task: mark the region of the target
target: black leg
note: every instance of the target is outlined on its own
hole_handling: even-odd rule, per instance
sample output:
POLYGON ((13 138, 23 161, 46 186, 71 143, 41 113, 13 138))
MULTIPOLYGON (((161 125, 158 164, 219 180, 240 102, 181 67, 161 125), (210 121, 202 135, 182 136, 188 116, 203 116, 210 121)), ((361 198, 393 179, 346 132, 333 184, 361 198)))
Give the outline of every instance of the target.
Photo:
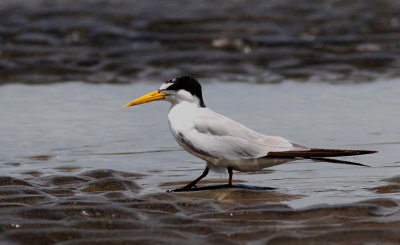
POLYGON ((233 174, 232 167, 227 167, 229 175, 229 181, 228 186, 231 187, 232 187, 232 178, 233 174))
POLYGON ((210 169, 206 167, 204 171, 198 178, 191 182, 187 185, 181 188, 173 190, 175 192, 183 191, 187 191, 191 189, 192 187, 196 185, 196 183, 202 179, 208 174, 209 170, 210 169))

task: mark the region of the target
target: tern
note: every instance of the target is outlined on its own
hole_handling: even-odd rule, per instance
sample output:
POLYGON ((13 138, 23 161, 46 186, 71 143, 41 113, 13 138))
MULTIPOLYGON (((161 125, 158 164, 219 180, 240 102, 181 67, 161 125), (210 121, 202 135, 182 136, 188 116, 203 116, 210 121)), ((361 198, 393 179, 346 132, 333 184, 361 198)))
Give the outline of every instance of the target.
POLYGON ((232 180, 233 170, 245 172, 257 170, 300 159, 311 159, 315 161, 322 161, 363 166, 367 166, 360 163, 331 159, 325 157, 333 157, 359 155, 376 153, 376 151, 362 150, 352 150, 312 148, 297 144, 278 136, 268 136, 258 133, 231 119, 213 111, 206 106, 203 100, 201 84, 192 76, 180 76, 163 83, 159 89, 140 97, 125 105, 125 108, 153 101, 164 100, 171 103, 168 116, 170 130, 177 143, 184 149, 193 155, 206 161, 205 171, 196 179, 185 186, 173 191, 188 191, 195 187, 197 182, 206 176, 210 170, 216 170, 227 169, 229 174, 228 186, 232 187, 232 180))

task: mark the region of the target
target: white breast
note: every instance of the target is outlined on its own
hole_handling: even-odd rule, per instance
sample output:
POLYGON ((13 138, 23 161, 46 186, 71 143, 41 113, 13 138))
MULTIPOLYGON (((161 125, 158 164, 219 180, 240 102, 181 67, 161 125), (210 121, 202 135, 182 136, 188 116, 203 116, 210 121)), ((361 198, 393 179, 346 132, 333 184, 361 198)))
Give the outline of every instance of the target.
POLYGON ((190 153, 208 162, 216 160, 214 158, 205 152, 203 152, 197 148, 197 141, 191 141, 187 138, 194 138, 190 136, 196 137, 198 133, 195 126, 196 119, 201 115, 206 108, 199 107, 191 103, 182 102, 171 106, 168 116, 169 125, 172 134, 175 139, 180 146, 190 153))

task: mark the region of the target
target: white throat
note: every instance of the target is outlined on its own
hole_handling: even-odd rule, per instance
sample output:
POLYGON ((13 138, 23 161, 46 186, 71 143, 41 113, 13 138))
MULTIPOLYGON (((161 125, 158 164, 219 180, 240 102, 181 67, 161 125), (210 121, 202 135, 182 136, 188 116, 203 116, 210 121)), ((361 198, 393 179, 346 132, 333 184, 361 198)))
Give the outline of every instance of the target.
POLYGON ((168 101, 172 104, 172 107, 171 108, 176 105, 183 104, 183 105, 187 104, 191 104, 196 107, 201 107, 199 98, 184 90, 180 90, 177 92, 171 93, 164 99, 168 101))

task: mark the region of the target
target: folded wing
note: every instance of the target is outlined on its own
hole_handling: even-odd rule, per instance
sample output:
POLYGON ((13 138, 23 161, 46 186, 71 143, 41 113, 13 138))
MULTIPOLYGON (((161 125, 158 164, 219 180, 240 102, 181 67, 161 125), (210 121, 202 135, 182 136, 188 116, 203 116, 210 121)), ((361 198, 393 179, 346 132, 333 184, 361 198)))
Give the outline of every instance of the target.
POLYGON ((369 154, 375 153, 377 151, 357 150, 326 149, 310 148, 295 144, 281 137, 273 136, 265 136, 254 131, 237 122, 205 108, 205 113, 200 113, 195 119, 191 129, 178 134, 178 140, 191 150, 201 155, 218 159, 234 160, 241 159, 247 159, 264 157, 289 158, 317 158, 330 157, 347 156, 369 154))
MULTIPOLYGON (((221 115, 211 111, 206 108, 207 112, 199 115, 194 121, 194 125, 191 129, 184 132, 178 133, 178 141, 180 141, 192 150, 202 155, 207 155, 213 158, 231 160, 257 158, 266 156, 270 152, 290 151, 297 148, 294 145, 284 138, 275 136, 266 136, 258 133, 246 127, 241 124, 221 115)), ((303 148, 298 148, 300 150, 303 148)))

